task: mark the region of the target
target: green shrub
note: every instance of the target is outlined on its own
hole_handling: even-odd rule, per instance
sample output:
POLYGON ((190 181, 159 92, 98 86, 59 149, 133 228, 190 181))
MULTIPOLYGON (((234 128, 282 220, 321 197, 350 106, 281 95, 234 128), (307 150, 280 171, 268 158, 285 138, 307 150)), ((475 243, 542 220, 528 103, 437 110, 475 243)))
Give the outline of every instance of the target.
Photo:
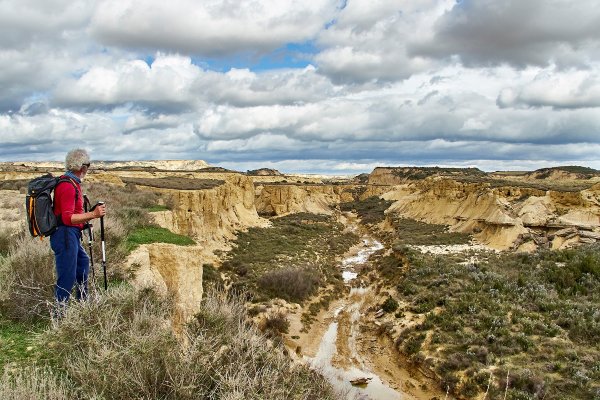
POLYGON ((295 268, 291 267, 267 272, 258 278, 258 287, 275 297, 281 298, 288 301, 301 302, 316 292, 320 282, 320 278, 315 271, 303 268, 295 268))
MULTIPOLYGON (((402 300, 407 301, 409 310, 416 312, 427 312, 438 306, 437 311, 426 314, 425 320, 403 336, 401 342, 411 351, 418 351, 417 341, 413 339, 418 331, 432 336, 430 340, 422 351, 437 355, 436 370, 444 380, 452 381, 453 377, 467 375, 468 371, 479 370, 485 365, 496 371, 501 365, 511 365, 508 396, 569 400, 594 397, 600 386, 593 383, 600 378, 600 368, 594 363, 600 356, 597 346, 600 335, 600 321, 598 317, 598 306, 600 299, 600 278, 596 273, 600 252, 600 246, 595 245, 562 251, 542 251, 530 254, 492 253, 479 253, 475 262, 463 263, 460 257, 440 257, 424 254, 411 256, 406 266, 389 284, 395 285, 402 300)), ((506 382, 506 368, 503 373, 495 376, 488 397, 495 398, 494 393, 504 394, 506 382)), ((470 383, 468 387, 459 385, 454 389, 456 394, 470 394, 476 390, 470 383)))
POLYGON ((468 234, 457 232, 449 232, 447 226, 438 224, 431 224, 407 218, 392 218, 391 222, 396 231, 397 240, 394 246, 399 247, 403 245, 439 245, 466 244, 470 242, 471 236, 468 234))
POLYGON ((361 219, 362 223, 370 225, 379 223, 385 219, 385 210, 387 210, 393 202, 382 199, 376 196, 373 196, 366 199, 358 201, 343 203, 339 204, 342 211, 355 211, 361 219))
POLYGON ((288 333, 289 328, 290 324, 285 314, 280 312, 273 314, 269 314, 264 321, 263 325, 261 327, 261 331, 269 337, 275 338, 279 337, 284 333, 288 333))
POLYGON ((405 340, 402 347, 405 354, 409 355, 413 355, 420 351, 422 344, 426 337, 426 334, 416 334, 411 336, 405 340))
POLYGON ((203 283, 203 287, 207 288, 216 289, 222 289, 224 286, 224 282, 221 276, 220 271, 215 268, 212 264, 208 264, 204 263, 203 266, 203 277, 202 281, 203 283))
POLYGON ((399 305, 397 301, 391 297, 388 296, 386 300, 382 303, 381 307, 384 311, 388 313, 393 312, 399 307, 399 305))
POLYGON ((330 216, 305 213, 298 213, 272 219, 272 227, 251 228, 246 232, 239 232, 232 251, 228 254, 222 265, 223 272, 235 272, 233 285, 246 290, 254 301, 261 301, 280 296, 286 300, 300 301, 316 291, 320 285, 337 284, 342 281, 337 258, 359 240, 355 234, 344 232, 344 227, 330 216), (282 280, 295 287, 286 288, 278 287, 273 282, 282 280), (294 270, 305 270, 305 272, 300 272, 294 270), (288 271, 282 273, 276 270, 288 271))

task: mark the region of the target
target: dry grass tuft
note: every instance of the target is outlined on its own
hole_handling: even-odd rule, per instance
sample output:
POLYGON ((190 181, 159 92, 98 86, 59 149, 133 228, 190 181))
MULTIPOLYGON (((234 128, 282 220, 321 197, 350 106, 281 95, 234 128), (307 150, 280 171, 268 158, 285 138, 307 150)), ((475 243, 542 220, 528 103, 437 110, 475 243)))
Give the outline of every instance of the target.
POLYGON ((209 292, 203 303, 201 310, 183 332, 184 340, 174 334, 169 318, 172 312, 172 303, 150 289, 138 291, 124 285, 99 296, 95 295, 87 302, 71 304, 65 318, 42 336, 42 347, 48 349, 45 355, 47 362, 66 372, 67 376, 77 389, 78 395, 83 398, 101 397, 115 399, 149 398, 174 399, 331 399, 337 398, 325 379, 303 366, 293 365, 282 349, 270 342, 248 323, 242 300, 222 292, 209 292))
POLYGON ((11 244, 7 257, 0 259, 0 310, 5 316, 15 320, 26 321, 33 321, 48 317, 48 303, 53 297, 54 273, 54 258, 47 240, 43 241, 31 239, 22 231, 11 244))
POLYGON ((65 400, 73 398, 70 389, 66 383, 48 368, 41 369, 36 366, 12 371, 6 369, 0 379, 0 399, 23 400, 33 400, 37 399, 54 400, 65 400))

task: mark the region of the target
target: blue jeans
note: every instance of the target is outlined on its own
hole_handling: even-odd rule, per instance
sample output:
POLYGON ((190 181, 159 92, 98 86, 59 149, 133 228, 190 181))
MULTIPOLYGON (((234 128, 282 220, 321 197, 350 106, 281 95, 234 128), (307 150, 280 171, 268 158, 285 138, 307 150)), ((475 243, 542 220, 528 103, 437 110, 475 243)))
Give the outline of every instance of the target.
POLYGON ((73 288, 76 282, 76 299, 85 299, 87 295, 87 284, 89 268, 89 258, 81 243, 81 232, 78 227, 59 226, 57 230, 51 235, 50 240, 51 247, 55 255, 57 279, 55 290, 55 297, 58 302, 68 302, 73 288))

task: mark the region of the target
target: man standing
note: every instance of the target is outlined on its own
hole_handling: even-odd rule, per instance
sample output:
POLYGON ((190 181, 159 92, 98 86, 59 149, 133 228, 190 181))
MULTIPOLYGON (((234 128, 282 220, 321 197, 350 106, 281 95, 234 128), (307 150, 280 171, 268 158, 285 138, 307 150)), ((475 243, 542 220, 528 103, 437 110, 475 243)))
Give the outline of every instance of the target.
POLYGON ((54 192, 54 213, 58 218, 58 229, 50 236, 50 243, 55 255, 57 279, 55 290, 56 300, 60 303, 66 303, 69 299, 73 286, 77 283, 76 294, 76 299, 84 299, 87 294, 87 281, 89 269, 89 258, 81 244, 81 237, 84 224, 93 219, 103 217, 106 213, 105 205, 100 205, 90 212, 84 212, 83 197, 80 185, 90 166, 90 160, 88 152, 83 149, 72 149, 66 156, 65 164, 66 172, 61 178, 66 179, 57 185, 54 192))

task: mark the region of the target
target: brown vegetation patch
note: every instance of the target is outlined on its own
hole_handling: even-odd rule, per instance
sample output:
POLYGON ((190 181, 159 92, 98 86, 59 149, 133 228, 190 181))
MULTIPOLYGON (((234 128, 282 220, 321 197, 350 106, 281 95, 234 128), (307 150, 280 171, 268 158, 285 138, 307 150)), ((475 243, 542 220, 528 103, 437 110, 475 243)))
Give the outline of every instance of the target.
POLYGON ((0 190, 18 190, 24 193, 26 192, 28 185, 28 184, 30 180, 26 179, 19 179, 17 180, 4 180, 0 181, 0 190))
POLYGON ((120 179, 125 183, 165 189, 184 190, 203 190, 215 188, 224 184, 224 180, 208 179, 198 179, 175 177, 151 178, 138 178, 124 177, 120 179))
POLYGON ((265 228, 259 227, 251 228, 246 232, 240 232, 232 250, 227 256, 222 268, 232 273, 235 287, 247 291, 256 302, 276 297, 294 301, 302 301, 310 295, 318 288, 333 283, 342 285, 341 274, 337 267, 337 257, 343 254, 358 241, 358 237, 352 233, 344 232, 344 227, 331 216, 304 213, 300 213, 272 219, 272 226, 265 228))
POLYGON ((470 242, 471 238, 469 234, 457 232, 449 232, 447 225, 437 224, 432 224, 423 222, 408 218, 390 217, 392 225, 395 230, 395 245, 445 245, 466 244, 470 242))
POLYGON ((537 189, 544 191, 553 190, 551 191, 566 192, 577 192, 591 188, 595 182, 590 182, 578 180, 556 181, 549 180, 541 182, 537 181, 530 181, 514 180, 509 177, 505 179, 498 179, 487 177, 468 177, 465 176, 452 178, 457 181, 465 183, 485 183, 489 184, 491 188, 514 187, 537 189))

